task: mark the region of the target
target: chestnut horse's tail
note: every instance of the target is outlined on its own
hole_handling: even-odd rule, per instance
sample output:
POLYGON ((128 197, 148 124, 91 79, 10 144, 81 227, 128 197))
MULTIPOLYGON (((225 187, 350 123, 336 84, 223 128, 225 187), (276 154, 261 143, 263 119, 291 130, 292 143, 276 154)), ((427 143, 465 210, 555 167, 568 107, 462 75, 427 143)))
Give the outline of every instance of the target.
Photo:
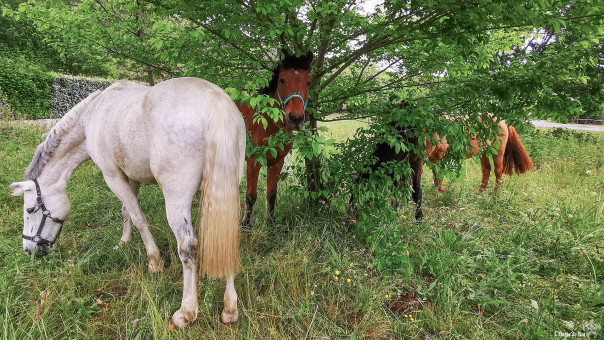
POLYGON ((206 132, 206 140, 205 151, 206 155, 202 183, 202 197, 199 204, 201 219, 200 246, 200 275, 206 275, 210 278, 226 278, 233 275, 238 271, 239 263, 239 219, 240 215, 239 186, 243 173, 246 137, 245 132, 245 124, 238 109, 226 94, 216 95, 213 111, 208 123, 209 128, 206 132))
POLYGON ((515 128, 508 125, 508 129, 509 135, 505 152, 503 157, 504 167, 503 172, 508 175, 512 175, 513 170, 518 174, 522 174, 533 168, 533 164, 521 141, 515 128))

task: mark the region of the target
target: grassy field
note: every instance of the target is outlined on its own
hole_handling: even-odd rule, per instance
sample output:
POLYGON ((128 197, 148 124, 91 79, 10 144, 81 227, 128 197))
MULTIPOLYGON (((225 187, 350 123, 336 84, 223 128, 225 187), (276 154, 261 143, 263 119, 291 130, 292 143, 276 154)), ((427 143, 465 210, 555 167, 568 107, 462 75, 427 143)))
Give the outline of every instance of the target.
MULTIPOLYGON (((54 252, 41 259, 28 258, 21 249, 22 198, 10 197, 8 184, 20 180, 40 140, 40 128, 0 128, 0 315, 0 333, 4 339, 89 338, 125 338, 318 339, 322 338, 435 339, 553 339, 588 332, 591 339, 604 337, 604 227, 604 158, 600 147, 604 144, 604 134, 585 134, 560 131, 532 132, 521 136, 536 165, 536 170, 521 176, 505 177, 501 192, 495 194, 490 187, 484 195, 475 195, 480 179, 479 162, 468 159, 458 180, 445 180, 446 192, 440 196, 431 184, 432 174, 425 169, 424 221, 419 224, 403 216, 412 216, 412 205, 400 208, 400 219, 391 222, 400 227, 401 237, 407 242, 413 270, 410 276, 402 272, 386 275, 376 270, 364 243, 342 230, 343 211, 319 212, 298 193, 291 191, 287 180, 281 183, 276 210, 277 224, 269 229, 264 222, 264 199, 259 196, 253 230, 241 234, 241 270, 234 281, 239 297, 240 321, 227 327, 218 321, 225 281, 201 280, 198 288, 199 317, 190 327, 171 333, 166 320, 179 308, 182 294, 182 268, 176 252, 176 241, 167 224, 161 192, 156 186, 143 185, 139 198, 165 263, 164 272, 149 274, 145 250, 136 232, 131 243, 115 250, 121 234, 120 204, 104 183, 100 172, 90 161, 77 170, 66 188, 73 208, 54 252)), ((351 122, 332 124, 333 138, 344 139, 358 126, 351 122)))

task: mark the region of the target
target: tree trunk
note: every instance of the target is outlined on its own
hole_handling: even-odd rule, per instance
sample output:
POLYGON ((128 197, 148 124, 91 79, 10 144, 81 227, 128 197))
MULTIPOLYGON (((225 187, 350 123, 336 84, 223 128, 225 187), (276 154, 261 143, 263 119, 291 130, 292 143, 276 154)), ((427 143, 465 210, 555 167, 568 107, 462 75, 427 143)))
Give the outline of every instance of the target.
POLYGON ((148 82, 150 86, 154 86, 155 84, 153 73, 153 69, 150 65, 147 69, 148 78, 148 82))
MULTIPOLYGON (((311 192, 317 192, 323 189, 323 184, 321 180, 320 172, 321 164, 319 157, 313 157, 312 160, 305 159, 307 189, 311 192)), ((309 115, 309 128, 311 129, 311 133, 315 135, 318 133, 317 126, 317 122, 315 118, 311 115, 309 115)))

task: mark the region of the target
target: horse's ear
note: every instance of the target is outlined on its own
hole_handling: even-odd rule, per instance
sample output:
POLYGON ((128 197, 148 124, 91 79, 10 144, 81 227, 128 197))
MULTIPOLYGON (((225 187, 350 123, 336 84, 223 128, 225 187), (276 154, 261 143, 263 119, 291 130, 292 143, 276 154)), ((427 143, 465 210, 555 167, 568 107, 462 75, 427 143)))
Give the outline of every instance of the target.
POLYGON ((288 56, 291 56, 292 55, 286 47, 284 47, 281 49, 282 55, 283 53, 284 58, 288 56))
POLYGON ((23 195, 23 193, 29 190, 33 190, 32 186, 31 185, 32 181, 28 181, 24 182, 17 182, 13 183, 10 185, 11 193, 12 196, 19 196, 23 195))

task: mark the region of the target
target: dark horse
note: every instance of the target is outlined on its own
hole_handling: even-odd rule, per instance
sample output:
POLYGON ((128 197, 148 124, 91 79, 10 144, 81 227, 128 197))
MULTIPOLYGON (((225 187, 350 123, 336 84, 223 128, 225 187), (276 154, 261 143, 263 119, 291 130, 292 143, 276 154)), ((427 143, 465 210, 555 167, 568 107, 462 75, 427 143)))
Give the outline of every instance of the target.
MULTIPOLYGON (((404 126, 395 120, 392 120, 389 124, 402 139, 409 149, 396 151, 396 148, 385 142, 378 143, 373 152, 373 156, 377 161, 371 165, 369 170, 358 175, 356 182, 358 184, 365 182, 369 179, 371 173, 377 171, 381 168, 385 168, 386 174, 394 180, 396 188, 400 182, 395 179, 392 169, 385 165, 390 162, 408 162, 410 167, 414 171, 411 176, 412 188, 412 198, 416 205, 415 218, 420 221, 423 217, 423 213, 421 209, 422 199, 421 179, 423 168, 422 158, 412 150, 414 146, 416 150, 420 150, 420 144, 415 133, 416 129, 415 127, 404 126)), ((350 199, 347 215, 353 218, 358 222, 358 215, 356 209, 355 195, 353 194, 350 199)), ((394 109, 403 109, 410 110, 410 106, 408 102, 404 102, 394 105, 394 109)))
MULTIPOLYGON (((308 100, 308 90, 310 82, 310 69, 313 56, 311 52, 299 57, 290 54, 283 50, 285 57, 274 70, 269 86, 258 91, 260 95, 266 94, 278 102, 274 106, 279 106, 285 113, 284 119, 277 122, 261 113, 269 124, 265 128, 261 122, 252 120, 257 111, 244 103, 236 103, 244 118, 248 135, 251 137, 251 141, 257 145, 268 146, 267 138, 276 134, 279 130, 296 131, 301 128, 305 120, 305 111, 308 100)), ((267 152, 267 185, 266 189, 267 203, 267 220, 269 224, 274 223, 274 209, 279 176, 284 163, 284 159, 291 149, 293 143, 289 142, 282 150, 277 150, 276 157, 267 152)), ((255 160, 254 156, 246 157, 247 168, 246 212, 242 224, 247 228, 251 227, 251 218, 253 207, 257 198, 257 183, 261 165, 255 160)))

